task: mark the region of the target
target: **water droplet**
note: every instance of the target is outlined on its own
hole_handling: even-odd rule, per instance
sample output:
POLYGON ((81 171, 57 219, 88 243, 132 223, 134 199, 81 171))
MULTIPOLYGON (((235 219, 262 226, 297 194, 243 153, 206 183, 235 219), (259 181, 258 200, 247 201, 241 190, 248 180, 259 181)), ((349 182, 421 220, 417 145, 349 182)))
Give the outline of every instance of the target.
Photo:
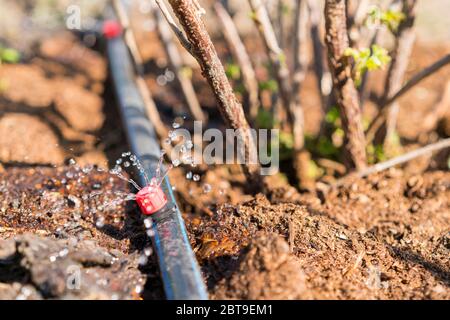
POLYGON ((159 75, 156 80, 158 85, 163 86, 165 86, 167 84, 167 80, 165 76, 163 75, 159 75))
POLYGON ((172 124, 172 127, 175 129, 180 128, 181 125, 179 123, 175 122, 172 124))
POLYGON ((96 222, 96 226, 97 228, 101 228, 103 227, 105 223, 104 224, 104 219, 103 217, 99 217, 96 222))
POLYGON ((130 165, 131 164, 127 161, 124 162, 124 167, 129 167, 130 165))
POLYGON ((148 218, 144 219, 144 225, 146 229, 150 229, 152 226, 152 220, 151 218, 148 218))
POLYGON ((145 254, 143 255, 141 255, 138 260, 138 264, 142 266, 147 264, 148 258, 145 254))
POLYGON ((76 163, 75 159, 71 158, 70 160, 69 158, 69 165, 75 165, 76 163))
POLYGON ((62 257, 66 256, 69 252, 70 251, 66 248, 62 249, 61 252, 60 250, 58 254, 61 258, 62 257))
POLYGON ((151 255, 152 255, 153 251, 151 247, 148 247, 144 249, 144 253, 147 257, 151 255))
POLYGON ((93 170, 93 166, 84 166, 82 170, 84 174, 88 174, 93 170))
POLYGON ((176 167, 180 165, 180 160, 178 159, 174 159, 172 162, 172 164, 176 167))
POLYGON ((120 158, 116 160, 116 164, 119 165, 121 164, 123 160, 120 158))
POLYGON ((168 136, 170 139, 171 140, 173 141, 176 137, 177 136, 175 132, 173 131, 169 131, 168 136))
POLYGON ((193 181, 199 181, 200 179, 200 175, 196 174, 194 175, 193 176, 193 181))
POLYGON ((166 80, 169 82, 173 81, 175 77, 174 71, 173 73, 171 70, 166 69, 165 76, 166 80))
POLYGON ((136 285, 135 289, 134 290, 135 292, 139 294, 140 293, 142 292, 143 288, 141 285, 136 285))
POLYGON ((203 192, 205 193, 209 193, 212 189, 211 185, 208 184, 204 184, 203 187, 203 192))
POLYGON ((186 175, 186 179, 188 179, 188 180, 192 179, 193 174, 192 173, 190 170, 186 175))

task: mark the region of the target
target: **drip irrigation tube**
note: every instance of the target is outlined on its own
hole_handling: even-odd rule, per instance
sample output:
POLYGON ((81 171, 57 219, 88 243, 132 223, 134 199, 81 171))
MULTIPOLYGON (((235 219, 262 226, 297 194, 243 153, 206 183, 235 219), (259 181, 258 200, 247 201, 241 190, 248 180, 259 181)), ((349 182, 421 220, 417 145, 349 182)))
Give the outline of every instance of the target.
MULTIPOLYGON (((207 292, 196 260, 188 239, 185 227, 168 178, 165 176, 162 187, 168 199, 168 203, 163 209, 152 215, 154 235, 153 242, 157 255, 163 283, 167 299, 183 300, 188 299, 208 299, 207 292)), ((135 84, 133 68, 128 50, 121 36, 108 39, 106 44, 110 67, 122 119, 132 152, 138 157, 149 177, 155 176, 160 156, 160 147, 153 126, 146 115, 143 101, 135 84)), ((140 178, 141 185, 145 185, 144 179, 140 178)))

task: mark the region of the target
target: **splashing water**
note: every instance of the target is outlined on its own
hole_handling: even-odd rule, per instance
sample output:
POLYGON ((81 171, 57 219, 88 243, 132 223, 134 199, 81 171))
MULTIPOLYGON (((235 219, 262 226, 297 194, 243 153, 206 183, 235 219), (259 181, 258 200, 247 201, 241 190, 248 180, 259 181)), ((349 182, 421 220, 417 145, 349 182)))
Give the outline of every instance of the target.
MULTIPOLYGON (((111 174, 131 184, 137 191, 141 191, 145 187, 151 191, 155 188, 159 188, 167 174, 172 169, 173 165, 169 165, 166 170, 162 172, 163 163, 165 152, 161 150, 160 156, 154 177, 150 179, 138 157, 130 152, 123 152, 120 158, 116 160, 114 167, 108 172, 111 174), (125 174, 125 170, 135 168, 144 181, 145 185, 141 186, 135 181, 125 174)), ((92 190, 89 195, 84 195, 79 199, 73 196, 68 197, 67 201, 73 208, 79 208, 82 202, 86 203, 85 207, 90 207, 89 212, 95 216, 95 223, 98 228, 102 228, 105 223, 105 218, 100 215, 101 212, 113 208, 113 209, 125 202, 137 200, 136 194, 122 191, 98 190, 92 190), (97 197, 102 195, 107 197, 102 199, 102 203, 98 203, 97 197)), ((75 180, 78 183, 86 183, 82 179, 96 168, 93 166, 80 167, 73 158, 67 162, 70 166, 61 182, 65 184, 75 180)), ((96 183, 93 187, 96 189, 101 189, 101 184, 96 183)), ((97 168, 97 172, 105 172, 105 169, 97 168)), ((110 178, 109 183, 114 183, 114 179, 110 178)))

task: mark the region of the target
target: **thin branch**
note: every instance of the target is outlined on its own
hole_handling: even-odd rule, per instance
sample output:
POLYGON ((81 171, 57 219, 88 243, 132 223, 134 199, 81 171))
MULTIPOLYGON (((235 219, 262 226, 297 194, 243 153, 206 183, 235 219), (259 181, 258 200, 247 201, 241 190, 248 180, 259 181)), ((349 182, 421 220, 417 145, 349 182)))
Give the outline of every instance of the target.
POLYGON ((423 80, 437 72, 442 68, 450 63, 450 54, 448 54, 431 65, 416 74, 408 80, 406 84, 402 87, 387 101, 381 106, 381 110, 373 120, 367 132, 367 143, 371 143, 373 140, 377 131, 378 131, 385 121, 388 110, 388 106, 390 105, 417 85, 423 80))
POLYGON ((191 45, 189 41, 186 37, 183 32, 177 25, 173 19, 168 9, 163 0, 155 0, 156 3, 160 9, 167 22, 178 39, 183 47, 190 53, 192 54, 191 49, 192 51, 191 45))
POLYGON ((160 117, 159 113, 150 91, 144 79, 143 66, 143 60, 139 52, 135 36, 130 26, 129 20, 125 9, 121 1, 122 0, 113 0, 113 7, 115 11, 123 30, 123 34, 124 40, 131 54, 132 60, 136 74, 136 83, 139 91, 143 99, 146 109, 147 115, 155 127, 155 129, 160 139, 164 139, 167 135, 167 130, 160 117))
POLYGON ((298 104, 300 103, 300 97, 299 92, 302 84, 306 76, 308 67, 308 53, 306 45, 307 38, 308 18, 308 10, 307 5, 305 0, 298 0, 296 6, 295 11, 294 34, 295 32, 294 41, 294 67, 292 79, 292 98, 295 99, 298 104))
POLYGON ((443 118, 448 114, 450 114, 450 80, 448 80, 444 89, 444 91, 438 102, 436 104, 428 113, 423 119, 422 126, 423 130, 427 132, 433 130, 438 125, 439 121, 443 118))
POLYGON ((123 36, 129 50, 135 62, 135 67, 142 70, 143 64, 143 60, 139 51, 135 36, 131 28, 129 19, 125 8, 121 0, 113 0, 112 3, 113 7, 123 31, 123 36))
POLYGON ((308 69, 308 54, 306 45, 308 26, 308 8, 305 0, 298 0, 295 8, 294 37, 294 68, 292 76, 292 91, 290 104, 295 108, 295 121, 293 129, 295 149, 294 160, 294 167, 296 171, 297 177, 301 184, 306 184, 309 161, 309 156, 301 154, 307 151, 302 151, 304 140, 304 118, 303 109, 301 105, 300 90, 308 69))
POLYGON ((314 68, 316 76, 317 86, 320 95, 322 108, 325 114, 328 110, 328 103, 330 91, 329 84, 327 80, 331 78, 328 70, 326 64, 324 64, 324 56, 325 48, 322 42, 320 28, 322 13, 319 4, 317 0, 307 0, 310 22, 310 30, 313 48, 314 64, 314 68))
POLYGON ((228 12, 220 2, 217 2, 214 6, 215 11, 223 28, 224 37, 230 49, 240 68, 244 85, 248 95, 250 119, 255 120, 260 106, 259 97, 259 93, 258 83, 255 72, 252 66, 251 60, 237 30, 236 26, 228 12))
POLYGON ((248 0, 254 15, 254 19, 264 43, 271 63, 277 78, 277 80, 282 101, 285 108, 289 108, 291 89, 289 81, 289 71, 286 64, 284 52, 283 52, 278 43, 274 29, 272 25, 266 8, 260 0, 248 0))
POLYGON ((349 41, 347 33, 346 16, 346 8, 344 0, 327 0, 325 6, 326 36, 325 38, 328 49, 328 59, 331 72, 332 71, 334 87, 337 101, 341 115, 343 128, 346 135, 345 148, 349 157, 347 165, 348 168, 356 167, 357 170, 361 170, 366 167, 366 162, 365 139, 362 124, 362 120, 358 94, 351 75, 351 66, 349 60, 344 54, 345 50, 349 47, 349 41))
POLYGON ((449 54, 427 67, 415 75, 402 87, 390 98, 384 103, 384 107, 388 106, 403 95, 420 82, 429 76, 438 71, 443 67, 450 64, 450 54, 449 54))
POLYGON ((354 17, 355 24, 359 27, 362 25, 367 14, 368 10, 370 6, 370 0, 359 0, 356 9, 354 17))
POLYGON ((361 29, 370 4, 370 0, 347 0, 347 11, 348 17, 347 22, 347 26, 349 30, 349 35, 352 48, 353 47, 358 47, 356 44, 358 43, 361 37, 361 29))
POLYGON ((254 14, 255 22, 258 27, 259 32, 264 41, 265 46, 274 72, 278 83, 280 95, 284 107, 287 111, 288 117, 293 126, 294 138, 294 149, 297 151, 302 149, 304 144, 303 121, 303 111, 300 105, 298 105, 291 99, 292 91, 290 80, 290 74, 286 62, 286 57, 279 45, 272 25, 270 21, 268 13, 265 7, 260 0, 249 0, 249 3, 254 14))
POLYGON ((252 158, 256 155, 256 144, 252 135, 241 104, 238 101, 229 82, 222 64, 218 56, 204 23, 201 19, 201 15, 202 11, 197 2, 190 0, 168 0, 171 6, 185 32, 191 48, 191 53, 197 60, 201 68, 203 76, 206 78, 213 92, 218 104, 219 110, 227 125, 239 131, 239 136, 242 142, 238 144, 238 152, 241 157, 246 160, 242 165, 243 170, 250 182, 256 188, 261 187, 260 167, 258 161, 254 162, 252 158))
POLYGON ((383 171, 392 167, 405 163, 421 156, 423 156, 433 152, 448 148, 450 147, 450 138, 447 138, 432 144, 427 145, 423 147, 409 152, 381 163, 376 164, 356 173, 351 174, 336 181, 335 186, 339 186, 343 184, 350 176, 354 176, 358 178, 363 178, 371 174, 383 171))
MULTIPOLYGON (((396 36, 396 42, 391 64, 389 68, 385 88, 385 94, 382 101, 390 100, 400 88, 403 81, 412 51, 415 38, 414 24, 415 20, 415 13, 417 5, 417 0, 403 0, 403 8, 402 10, 406 17, 406 19, 400 23, 396 36)), ((389 109, 386 120, 386 135, 385 133, 386 142, 389 143, 391 137, 395 134, 396 130, 399 107, 398 103, 393 102, 386 106, 389 109)))
POLYGON ((284 22, 284 16, 285 5, 284 0, 277 0, 276 16, 276 20, 277 38, 279 42, 280 48, 284 48, 285 43, 284 41, 285 37, 284 30, 285 23, 284 22))
POLYGON ((152 10, 157 26, 158 33, 162 44, 167 55, 170 67, 174 71, 176 79, 182 91, 184 99, 188 106, 190 112, 194 119, 200 121, 205 121, 206 118, 202 110, 191 81, 185 74, 183 71, 183 65, 181 56, 175 43, 173 35, 167 23, 159 10, 152 10))

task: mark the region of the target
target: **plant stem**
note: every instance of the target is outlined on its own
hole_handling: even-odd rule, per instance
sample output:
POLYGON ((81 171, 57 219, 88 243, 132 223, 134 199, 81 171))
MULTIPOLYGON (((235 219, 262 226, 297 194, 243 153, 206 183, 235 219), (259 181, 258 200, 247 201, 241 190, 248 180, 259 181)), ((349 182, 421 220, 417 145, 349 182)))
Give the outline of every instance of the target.
MULTIPOLYGON (((383 101, 389 101, 400 88, 403 82, 407 67, 408 66, 415 39, 414 23, 417 0, 403 0, 403 8, 402 10, 406 17, 399 25, 396 37, 395 49, 392 55, 392 61, 389 68, 385 86, 385 91, 383 101)), ((386 131, 384 136, 385 142, 389 144, 391 137, 395 134, 396 130, 399 107, 398 103, 393 101, 387 106, 388 112, 386 122, 386 131)))
POLYGON ((247 177, 256 187, 260 186, 261 179, 259 162, 253 163, 248 161, 256 152, 256 145, 252 135, 242 107, 235 96, 225 73, 225 71, 207 31, 204 23, 201 19, 200 9, 196 0, 168 0, 173 10, 186 34, 186 38, 190 45, 190 52, 198 62, 201 68, 203 76, 207 79, 217 101, 220 113, 228 126, 241 132, 242 143, 237 145, 241 148, 237 152, 246 160, 242 167, 247 177))
POLYGON ((252 66, 251 60, 243 43, 240 37, 237 29, 231 17, 225 8, 220 2, 216 2, 214 6, 215 11, 223 28, 224 37, 230 49, 232 54, 239 66, 242 74, 242 79, 248 95, 249 109, 250 118, 253 122, 256 119, 260 105, 259 98, 259 92, 258 83, 255 72, 252 66))
MULTIPOLYGON (((421 156, 450 147, 450 138, 447 138, 432 144, 427 145, 423 147, 406 153, 397 157, 391 159, 384 162, 378 163, 365 169, 358 172, 350 175, 351 176, 355 176, 359 178, 362 178, 374 173, 380 172, 395 166, 405 163, 414 159, 421 156)), ((336 181, 335 186, 339 186, 343 184, 343 182, 347 180, 348 176, 346 176, 336 181)))
POLYGON ((320 95, 321 101, 322 109, 325 114, 328 110, 328 98, 329 92, 326 92, 324 87, 326 75, 329 75, 329 73, 326 69, 326 65, 324 63, 324 55, 325 49, 321 39, 320 25, 321 21, 321 11, 317 0, 307 0, 310 23, 310 31, 312 42, 313 48, 314 64, 314 68, 316 76, 317 86, 320 95))
POLYGON ((446 65, 450 64, 450 54, 448 54, 431 65, 427 67, 413 76, 406 84, 393 94, 393 96, 384 103, 383 107, 386 107, 395 102, 399 98, 420 82, 424 79, 436 72, 446 65))
POLYGON ((450 64, 450 54, 448 54, 431 65, 425 68, 416 74, 402 87, 387 101, 382 105, 380 111, 371 123, 370 127, 367 131, 367 143, 372 142, 377 132, 383 124, 385 120, 386 116, 388 112, 388 106, 390 105, 413 88, 423 80, 435 73, 445 66, 450 64))
POLYGON ((344 56, 344 52, 349 46, 349 41, 347 33, 345 0, 326 0, 325 9, 326 31, 325 41, 328 48, 328 57, 330 69, 332 73, 337 102, 341 112, 342 125, 346 135, 345 147, 348 154, 348 160, 347 167, 361 170, 367 166, 366 159, 365 140, 362 123, 358 94, 351 75, 351 68, 348 57, 344 56))
POLYGON ((147 113, 147 115, 155 127, 155 129, 160 139, 164 139, 168 133, 166 128, 160 117, 159 113, 150 91, 144 79, 143 68, 143 60, 137 46, 136 38, 131 28, 128 16, 121 0, 113 0, 113 7, 123 30, 123 37, 131 55, 136 74, 136 83, 145 105, 147 113))
POLYGON ((249 0, 249 3, 255 15, 255 21, 266 48, 278 85, 281 99, 284 107, 287 112, 289 121, 292 125, 292 131, 294 135, 294 150, 298 151, 302 149, 304 144, 303 119, 303 111, 300 105, 296 103, 296 100, 291 99, 292 93, 292 89, 290 81, 290 73, 286 63, 286 57, 283 51, 280 47, 266 9, 260 0, 249 0))
POLYGON ((169 25, 162 16, 161 12, 158 10, 153 10, 153 14, 155 18, 160 39, 168 58, 169 64, 174 71, 178 83, 183 93, 184 99, 188 106, 190 112, 194 119, 198 121, 205 121, 206 118, 201 108, 191 81, 185 74, 183 71, 183 65, 181 56, 174 42, 174 38, 169 25))
POLYGON ((306 76, 308 69, 308 54, 306 44, 307 39, 308 17, 308 10, 307 5, 305 0, 298 0, 295 8, 294 37, 294 69, 292 79, 292 97, 295 101, 295 103, 300 104, 300 94, 299 94, 301 86, 306 76))

